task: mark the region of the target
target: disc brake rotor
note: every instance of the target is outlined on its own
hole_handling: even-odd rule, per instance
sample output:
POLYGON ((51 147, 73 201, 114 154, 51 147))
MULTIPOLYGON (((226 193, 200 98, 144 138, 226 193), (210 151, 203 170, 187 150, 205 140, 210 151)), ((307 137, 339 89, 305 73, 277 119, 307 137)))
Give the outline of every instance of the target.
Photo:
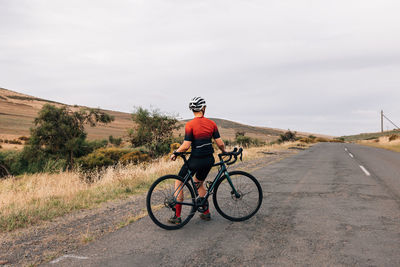
POLYGON ((239 193, 239 197, 236 197, 235 193, 232 191, 231 194, 231 198, 235 201, 241 200, 243 196, 242 192, 239 190, 237 190, 238 195, 239 193))

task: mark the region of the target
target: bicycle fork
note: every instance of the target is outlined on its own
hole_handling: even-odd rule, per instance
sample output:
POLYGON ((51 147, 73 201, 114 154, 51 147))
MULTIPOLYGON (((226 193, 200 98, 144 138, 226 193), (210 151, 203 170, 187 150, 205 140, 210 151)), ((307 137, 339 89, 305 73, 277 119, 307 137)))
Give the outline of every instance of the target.
POLYGON ((236 198, 240 198, 240 194, 237 191, 233 184, 228 172, 226 170, 225 173, 226 178, 232 189, 231 194, 232 195, 234 194, 236 198))

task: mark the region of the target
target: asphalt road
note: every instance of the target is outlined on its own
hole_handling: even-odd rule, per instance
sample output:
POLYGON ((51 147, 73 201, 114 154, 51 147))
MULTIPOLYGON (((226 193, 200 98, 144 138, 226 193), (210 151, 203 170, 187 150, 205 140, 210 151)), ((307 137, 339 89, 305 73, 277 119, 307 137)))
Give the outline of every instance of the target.
POLYGON ((259 168, 252 172, 259 180, 264 191, 263 205, 257 214, 248 221, 233 223, 223 218, 211 207, 213 219, 209 222, 201 221, 197 215, 183 229, 176 231, 167 231, 159 228, 147 217, 91 243, 80 250, 54 260, 49 266, 218 266, 224 265, 247 266, 291 266, 295 265, 326 266, 400 266, 400 153, 355 145, 323 143, 277 163, 259 168))

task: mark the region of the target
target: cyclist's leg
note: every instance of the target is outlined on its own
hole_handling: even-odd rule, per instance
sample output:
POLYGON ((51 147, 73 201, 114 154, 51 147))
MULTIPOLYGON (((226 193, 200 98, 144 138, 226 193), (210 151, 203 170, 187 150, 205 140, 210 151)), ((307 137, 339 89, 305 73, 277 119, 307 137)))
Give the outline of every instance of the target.
MULTIPOLYGON (((177 201, 179 202, 183 202, 184 199, 183 190, 179 190, 182 188, 183 183, 180 181, 176 180, 175 183, 175 191, 174 196, 175 196, 177 201)), ((181 217, 182 204, 176 204, 175 207, 175 213, 176 217, 181 217)))
MULTIPOLYGON (((176 181, 175 184, 175 190, 177 195, 174 196, 176 197, 178 202, 182 202, 184 199, 183 191, 181 191, 179 192, 180 187, 182 186, 182 182, 178 181, 176 181)), ((187 175, 188 171, 188 168, 186 164, 184 164, 181 169, 178 175, 183 178, 187 175)), ((175 214, 178 218, 181 216, 182 204, 176 204, 175 209, 175 214)), ((190 159, 189 160, 190 162, 190 159)))
POLYGON ((193 159, 190 165, 190 168, 196 171, 196 176, 194 180, 198 186, 199 197, 204 197, 207 191, 203 185, 204 181, 208 175, 215 161, 215 160, 212 154, 210 156, 202 158, 193 158, 193 159))
MULTIPOLYGON (((198 188, 199 195, 200 197, 204 197, 206 195, 207 191, 203 184, 215 161, 213 155, 209 156, 211 157, 201 158, 195 161, 196 176, 194 179, 198 188)), ((210 220, 209 210, 208 208, 203 214, 207 216, 204 219, 202 216, 202 219, 210 220)))
POLYGON ((204 184, 204 178, 203 180, 199 180, 197 177, 199 176, 197 174, 196 177, 193 178, 195 183, 200 197, 204 197, 205 196, 207 191, 206 190, 203 184, 204 184))

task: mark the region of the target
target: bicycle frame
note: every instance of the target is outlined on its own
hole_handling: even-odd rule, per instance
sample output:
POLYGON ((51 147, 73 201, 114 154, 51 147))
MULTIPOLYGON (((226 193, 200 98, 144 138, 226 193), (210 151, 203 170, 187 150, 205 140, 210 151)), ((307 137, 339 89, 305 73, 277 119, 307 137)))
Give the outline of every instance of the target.
MULTIPOLYGON (((217 166, 221 166, 215 178, 207 190, 206 194, 204 197, 203 201, 200 203, 195 202, 195 204, 186 202, 182 202, 178 201, 176 196, 178 196, 182 190, 184 185, 188 183, 190 181, 192 186, 194 189, 196 198, 199 196, 198 189, 193 179, 192 173, 188 167, 188 172, 184 178, 184 182, 175 190, 174 195, 174 201, 177 205, 178 204, 197 207, 198 206, 203 206, 206 202, 209 196, 211 195, 216 184, 221 178, 224 174, 225 174, 234 194, 239 199, 240 195, 236 190, 233 184, 226 167, 224 160, 221 159, 221 161, 213 165, 213 167, 217 166)), ((185 157, 183 157, 184 161, 184 164, 187 164, 187 161, 185 157)))

